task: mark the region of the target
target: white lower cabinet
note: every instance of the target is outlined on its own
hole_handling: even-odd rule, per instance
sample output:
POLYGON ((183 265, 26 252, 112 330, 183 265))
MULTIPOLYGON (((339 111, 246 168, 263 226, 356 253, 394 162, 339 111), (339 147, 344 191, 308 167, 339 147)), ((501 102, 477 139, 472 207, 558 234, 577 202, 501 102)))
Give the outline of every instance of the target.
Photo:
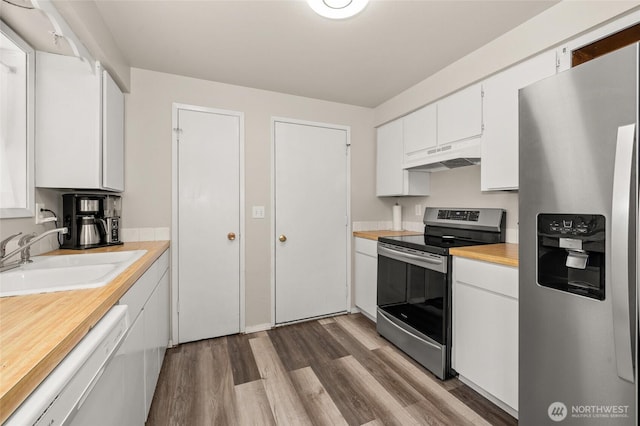
POLYGON ((137 281, 120 300, 120 304, 128 305, 132 325, 129 329, 127 336, 118 353, 124 355, 125 373, 126 404, 125 411, 126 418, 123 424, 144 424, 148 414, 154 394, 166 348, 169 341, 169 316, 170 312, 169 299, 169 254, 167 250, 137 281))
POLYGON ((129 330, 128 335, 118 354, 124 357, 125 389, 124 387, 125 405, 123 412, 124 417, 128 420, 127 424, 136 425, 140 425, 144 424, 146 415, 145 408, 145 387, 144 348, 145 350, 143 319, 143 315, 139 315, 132 324, 129 330))
POLYGON ((363 314, 375 321, 376 317, 377 291, 377 241, 363 238, 355 238, 355 304, 363 314))
POLYGON ((491 397, 511 414, 517 416, 518 404, 518 268, 458 257, 453 257, 453 327, 452 366, 459 374, 461 380, 485 395, 491 397))

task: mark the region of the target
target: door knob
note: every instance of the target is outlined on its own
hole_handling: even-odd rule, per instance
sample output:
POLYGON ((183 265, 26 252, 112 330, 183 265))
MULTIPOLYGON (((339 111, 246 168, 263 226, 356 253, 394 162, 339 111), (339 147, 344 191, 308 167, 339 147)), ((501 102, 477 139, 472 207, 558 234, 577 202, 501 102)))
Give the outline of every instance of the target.
POLYGON ((236 239, 236 234, 232 232, 229 232, 227 236, 228 240, 232 241, 236 239))
POLYGON ((285 242, 287 239, 287 237, 283 234, 279 236, 279 241, 281 242, 285 242))

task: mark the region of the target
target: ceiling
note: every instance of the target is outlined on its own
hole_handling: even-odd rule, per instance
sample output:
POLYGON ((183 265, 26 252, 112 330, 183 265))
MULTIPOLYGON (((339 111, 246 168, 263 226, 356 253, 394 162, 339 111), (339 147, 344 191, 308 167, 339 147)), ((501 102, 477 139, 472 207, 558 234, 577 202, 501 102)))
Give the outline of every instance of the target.
MULTIPOLYGON (((557 3, 544 0, 522 1, 448 0, 373 0, 361 14, 347 20, 333 21, 316 15, 303 0, 259 1, 183 0, 82 0, 95 2, 107 28, 130 66, 232 84, 368 107, 375 107, 557 3)), ((2 11, 10 7, 3 0, 2 11)))

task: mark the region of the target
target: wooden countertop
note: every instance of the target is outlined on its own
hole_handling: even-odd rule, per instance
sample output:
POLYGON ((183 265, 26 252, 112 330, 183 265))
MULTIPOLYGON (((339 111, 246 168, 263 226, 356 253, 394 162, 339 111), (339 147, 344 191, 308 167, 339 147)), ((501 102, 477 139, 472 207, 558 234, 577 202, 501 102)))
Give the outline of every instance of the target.
POLYGON ((456 256, 500 264, 508 266, 518 267, 519 263, 518 258, 518 244, 510 243, 503 243, 501 244, 493 244, 453 248, 450 249, 450 254, 456 256))
POLYGON ((354 231, 353 234, 354 237, 363 238, 377 241, 379 237, 397 236, 414 235, 422 235, 422 232, 410 231, 404 231, 382 230, 376 230, 372 231, 354 231))
POLYGON ((10 415, 104 315, 126 292, 169 246, 169 241, 127 243, 120 246, 114 246, 82 251, 74 250, 56 250, 46 255, 78 254, 98 252, 108 252, 144 249, 148 252, 115 279, 101 288, 7 297, 0 298, 0 423, 4 422, 10 415))

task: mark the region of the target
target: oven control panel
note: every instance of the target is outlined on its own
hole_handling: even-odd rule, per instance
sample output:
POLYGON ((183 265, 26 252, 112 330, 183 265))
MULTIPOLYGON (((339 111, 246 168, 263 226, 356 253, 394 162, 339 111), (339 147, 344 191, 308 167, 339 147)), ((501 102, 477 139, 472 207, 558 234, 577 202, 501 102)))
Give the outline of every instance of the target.
POLYGON ((479 210, 444 210, 440 209, 442 210, 438 210, 437 219, 442 220, 450 220, 463 221, 476 222, 479 220, 480 212, 479 210))

